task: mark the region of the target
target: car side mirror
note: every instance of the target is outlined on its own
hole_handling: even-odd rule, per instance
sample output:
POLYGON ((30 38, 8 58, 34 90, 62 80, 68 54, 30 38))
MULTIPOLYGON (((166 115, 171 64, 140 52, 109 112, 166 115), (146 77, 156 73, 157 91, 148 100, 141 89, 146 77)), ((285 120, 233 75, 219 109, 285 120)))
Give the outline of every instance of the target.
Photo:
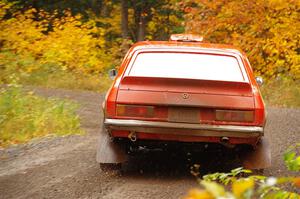
POLYGON ((258 85, 261 86, 263 85, 263 78, 259 76, 255 77, 255 79, 258 85))
POLYGON ((117 73, 116 69, 113 69, 109 70, 109 78, 113 80, 114 80, 117 75, 117 73))

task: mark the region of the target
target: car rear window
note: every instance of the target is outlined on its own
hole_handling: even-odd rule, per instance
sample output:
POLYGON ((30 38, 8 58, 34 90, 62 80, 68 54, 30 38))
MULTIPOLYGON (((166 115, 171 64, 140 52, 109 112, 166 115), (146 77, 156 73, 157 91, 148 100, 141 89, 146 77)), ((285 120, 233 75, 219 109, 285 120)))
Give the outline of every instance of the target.
POLYGON ((225 81, 235 81, 239 82, 244 80, 243 74, 238 61, 235 57, 222 55, 212 54, 189 53, 181 52, 183 53, 165 52, 148 52, 144 53, 139 53, 133 63, 130 71, 128 76, 151 77, 180 78, 193 79, 216 80, 225 81))

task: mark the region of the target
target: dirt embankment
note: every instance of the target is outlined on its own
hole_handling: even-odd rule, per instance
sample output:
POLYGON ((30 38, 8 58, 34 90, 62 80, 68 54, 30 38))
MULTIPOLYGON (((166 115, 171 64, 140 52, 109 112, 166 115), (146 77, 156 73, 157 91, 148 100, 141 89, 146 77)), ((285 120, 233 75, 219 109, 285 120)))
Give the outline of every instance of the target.
MULTIPOLYGON (((82 119, 82 126, 88 133, 83 136, 71 136, 56 138, 47 138, 33 141, 28 144, 15 147, 0 151, 0 198, 117 198, 179 198, 185 194, 189 188, 197 186, 195 179, 189 173, 189 167, 193 162, 188 158, 184 156, 157 154, 152 154, 151 157, 142 157, 138 159, 132 160, 125 166, 123 172, 119 173, 111 171, 104 172, 99 169, 99 165, 95 162, 97 135, 101 126, 102 116, 100 111, 103 99, 103 95, 91 92, 70 91, 53 89, 36 89, 36 93, 44 96, 68 98, 79 102, 81 106, 79 113, 82 119)), ((282 159, 282 155, 287 147, 300 141, 300 109, 292 109, 268 108, 268 121, 266 134, 271 143, 273 166, 265 172, 269 175, 279 176, 284 175, 295 175, 295 173, 289 172, 285 169, 282 159)))

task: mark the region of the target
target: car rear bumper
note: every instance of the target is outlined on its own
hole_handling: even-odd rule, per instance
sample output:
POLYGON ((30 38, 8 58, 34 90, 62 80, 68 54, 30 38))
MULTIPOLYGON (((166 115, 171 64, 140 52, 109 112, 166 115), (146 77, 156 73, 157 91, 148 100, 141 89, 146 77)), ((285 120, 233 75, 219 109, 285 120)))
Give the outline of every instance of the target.
POLYGON ((139 133, 138 132, 153 134, 164 134, 168 135, 189 136, 212 137, 223 137, 246 138, 255 138, 263 136, 264 128, 260 126, 244 126, 222 125, 213 125, 201 124, 179 123, 171 122, 149 121, 136 120, 116 119, 105 119, 104 122, 105 127, 110 131, 117 130, 127 131, 139 133))

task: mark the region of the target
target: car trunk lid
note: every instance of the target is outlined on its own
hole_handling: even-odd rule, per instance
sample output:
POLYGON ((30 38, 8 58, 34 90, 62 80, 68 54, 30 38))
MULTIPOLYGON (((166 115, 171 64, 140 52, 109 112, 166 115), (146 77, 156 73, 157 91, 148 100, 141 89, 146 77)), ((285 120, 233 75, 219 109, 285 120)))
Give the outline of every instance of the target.
POLYGON ((117 103, 126 104, 162 105, 172 106, 193 107, 215 107, 222 108, 245 109, 254 109, 254 103, 252 89, 250 84, 245 82, 231 82, 207 80, 184 79, 172 78, 165 78, 139 77, 125 76, 120 84, 117 100, 117 103))

